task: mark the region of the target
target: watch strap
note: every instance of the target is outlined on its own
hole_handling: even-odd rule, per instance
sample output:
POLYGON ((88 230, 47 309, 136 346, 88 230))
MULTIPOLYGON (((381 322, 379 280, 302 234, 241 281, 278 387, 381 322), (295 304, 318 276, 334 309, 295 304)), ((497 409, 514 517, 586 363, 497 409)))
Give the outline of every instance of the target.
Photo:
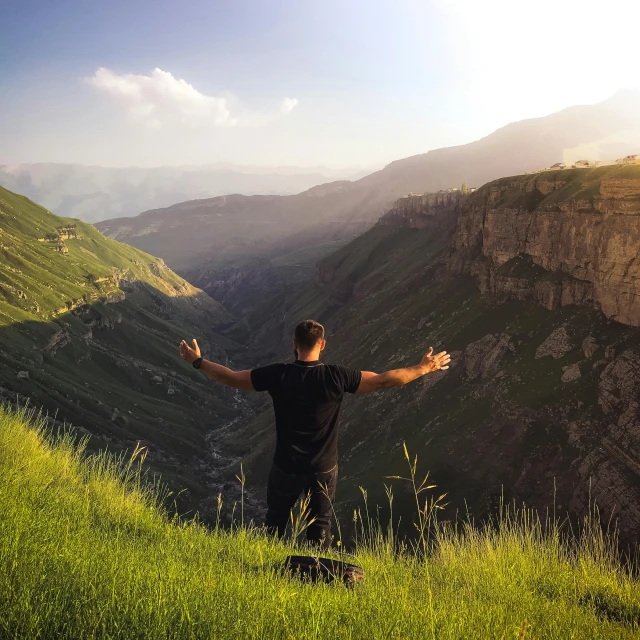
POLYGON ((198 357, 192 364, 193 368, 198 369, 199 369, 202 363, 203 359, 203 357, 198 357))

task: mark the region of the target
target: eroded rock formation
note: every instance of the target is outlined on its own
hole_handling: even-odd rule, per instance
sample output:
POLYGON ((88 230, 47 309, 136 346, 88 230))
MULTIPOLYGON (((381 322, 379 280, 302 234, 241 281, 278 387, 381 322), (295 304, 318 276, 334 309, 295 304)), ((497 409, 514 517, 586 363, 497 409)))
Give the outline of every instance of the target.
POLYGON ((533 177, 506 178, 489 184, 470 196, 462 207, 457 227, 451 263, 452 272, 477 275, 481 290, 496 293, 504 292, 523 298, 533 298, 551 310, 569 304, 591 305, 602 310, 606 316, 628 325, 640 326, 640 263, 637 258, 640 247, 640 167, 616 167, 587 171, 544 172, 533 177))

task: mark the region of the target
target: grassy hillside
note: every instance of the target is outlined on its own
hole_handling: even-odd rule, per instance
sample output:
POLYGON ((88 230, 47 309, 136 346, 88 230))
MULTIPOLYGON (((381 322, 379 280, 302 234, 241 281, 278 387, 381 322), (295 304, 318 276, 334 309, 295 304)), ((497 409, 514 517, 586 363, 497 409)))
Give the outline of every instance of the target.
POLYGON ((115 450, 132 449, 138 440, 148 447, 150 462, 179 488, 190 488, 184 495, 206 495, 203 485, 208 453, 207 434, 222 427, 241 413, 242 403, 237 394, 209 385, 204 377, 179 359, 177 350, 180 339, 198 337, 206 354, 223 362, 236 346, 216 332, 216 327, 230 319, 224 308, 166 267, 162 261, 122 243, 106 238, 91 225, 57 216, 21 196, 0 188, 0 396, 25 399, 91 435, 90 449, 108 446, 115 450), (77 237, 63 240, 67 254, 53 250, 59 243, 44 240, 65 225, 74 225, 77 237))
MULTIPOLYGON (((0 300, 0 327, 25 319, 50 319, 83 302, 103 301, 118 292, 118 279, 142 281, 169 297, 178 295, 197 295, 197 291, 164 265, 162 261, 132 247, 105 237, 91 225, 73 219, 56 216, 28 199, 0 187, 0 249, 2 253, 0 276, 1 295, 0 300), (60 243, 44 241, 45 236, 56 233, 56 229, 66 225, 75 225, 78 237, 62 241, 69 253, 63 254, 53 250, 60 243)), ((224 311, 218 306, 216 321, 224 317, 224 311)))
POLYGON ((53 442, 42 432, 42 425, 3 407, 0 414, 0 636, 15 638, 399 638, 464 638, 619 639, 640 637, 640 584, 612 558, 610 539, 587 526, 579 539, 562 540, 553 524, 545 529, 531 514, 505 516, 495 529, 430 527, 426 557, 401 549, 378 530, 366 537, 367 527, 361 527, 355 561, 365 568, 366 580, 350 591, 341 585, 311 585, 279 574, 278 565, 292 549, 265 537, 257 529, 207 530, 197 523, 177 521, 159 507, 157 493, 140 479, 141 457, 117 462, 107 456, 85 457, 67 438, 53 442))

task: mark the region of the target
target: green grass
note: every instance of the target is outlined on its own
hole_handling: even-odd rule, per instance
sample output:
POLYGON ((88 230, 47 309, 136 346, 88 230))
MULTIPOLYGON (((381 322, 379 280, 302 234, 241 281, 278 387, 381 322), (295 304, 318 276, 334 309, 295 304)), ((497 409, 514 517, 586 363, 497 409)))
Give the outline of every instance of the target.
POLYGON ((292 549, 264 536, 256 528, 235 526, 230 532, 171 517, 159 506, 158 489, 141 479, 141 456, 118 461, 105 455, 87 456, 67 437, 53 441, 34 418, 0 407, 0 636, 10 638, 539 638, 640 638, 640 584, 613 558, 613 540, 588 525, 578 539, 564 540, 555 526, 546 529, 528 512, 503 514, 497 527, 478 529, 463 524, 456 530, 428 522, 427 555, 401 547, 375 529, 360 528, 355 561, 365 568, 366 580, 350 591, 341 585, 313 585, 280 575, 277 566, 292 549))
MULTIPOLYGON (((607 179, 636 180, 640 177, 640 165, 611 165, 591 169, 568 169, 556 171, 546 171, 542 174, 514 176, 501 178, 488 183, 476 191, 471 197, 475 199, 481 199, 485 197, 488 190, 494 187, 501 189, 501 194, 493 206, 500 207, 521 208, 525 210, 532 211, 538 208, 547 209, 555 207, 572 199, 589 201, 593 204, 596 198, 601 195, 601 183, 607 179), (536 180, 557 181, 564 184, 545 195, 535 189, 530 191, 525 190, 526 184, 536 180)), ((637 195, 631 197, 637 200, 637 195)))

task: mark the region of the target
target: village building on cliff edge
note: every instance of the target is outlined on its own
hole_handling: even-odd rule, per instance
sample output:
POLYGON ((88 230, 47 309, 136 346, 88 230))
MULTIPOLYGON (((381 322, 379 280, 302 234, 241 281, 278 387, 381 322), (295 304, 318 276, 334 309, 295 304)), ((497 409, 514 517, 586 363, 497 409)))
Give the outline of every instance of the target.
MULTIPOLYGON (((593 161, 584 159, 576 161, 570 168, 592 168, 604 166, 636 164, 640 164, 640 154, 632 154, 616 160, 601 160, 593 161)), ((557 170, 562 170, 567 168, 567 165, 563 162, 557 162, 548 168, 542 169, 542 171, 557 170)))

